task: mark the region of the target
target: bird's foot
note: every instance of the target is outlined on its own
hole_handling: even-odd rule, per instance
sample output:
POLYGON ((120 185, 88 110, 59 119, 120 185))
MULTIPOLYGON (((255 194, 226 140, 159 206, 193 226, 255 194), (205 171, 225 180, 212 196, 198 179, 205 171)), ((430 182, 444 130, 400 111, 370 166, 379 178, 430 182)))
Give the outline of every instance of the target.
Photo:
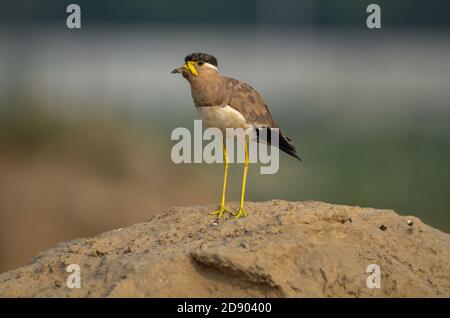
POLYGON ((243 207, 238 208, 240 209, 233 215, 237 218, 246 217, 248 215, 246 211, 245 211, 243 207))
POLYGON ((210 215, 216 215, 217 217, 217 219, 221 219, 222 216, 224 212, 230 213, 231 214, 235 216, 236 214, 223 206, 222 206, 217 210, 215 211, 210 213, 210 215))

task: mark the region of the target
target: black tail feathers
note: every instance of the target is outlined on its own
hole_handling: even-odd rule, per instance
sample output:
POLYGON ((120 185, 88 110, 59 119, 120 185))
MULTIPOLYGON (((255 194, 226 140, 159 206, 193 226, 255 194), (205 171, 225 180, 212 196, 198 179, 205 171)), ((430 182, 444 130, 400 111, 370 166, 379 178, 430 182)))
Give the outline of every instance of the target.
POLYGON ((293 143, 289 137, 285 136, 281 133, 280 132, 279 145, 279 149, 290 155, 295 158, 301 161, 303 160, 298 156, 298 154, 296 153, 296 149, 293 143))
POLYGON ((256 130, 258 141, 259 142, 265 143, 267 144, 271 144, 272 133, 277 133, 279 138, 278 139, 278 148, 284 152, 297 159, 301 161, 303 160, 297 155, 296 149, 291 139, 283 134, 280 129, 276 130, 267 128, 258 128, 256 130), (261 130, 266 130, 262 133, 261 134, 261 130))

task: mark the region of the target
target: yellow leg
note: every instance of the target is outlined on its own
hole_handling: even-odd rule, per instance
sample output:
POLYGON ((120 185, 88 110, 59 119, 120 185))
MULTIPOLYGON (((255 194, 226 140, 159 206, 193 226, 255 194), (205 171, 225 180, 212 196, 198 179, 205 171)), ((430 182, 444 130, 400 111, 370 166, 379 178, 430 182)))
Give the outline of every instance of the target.
POLYGON ((224 174, 223 187, 221 205, 219 209, 209 214, 212 215, 216 215, 219 220, 222 216, 224 212, 228 212, 234 215, 234 213, 225 208, 225 204, 226 190, 227 182, 228 170, 229 164, 227 156, 226 145, 224 141, 223 146, 223 150, 224 170, 224 174))
POLYGON ((245 150, 245 156, 244 167, 242 185, 241 197, 239 210, 237 212, 235 216, 238 218, 247 216, 247 214, 245 210, 244 211, 245 192, 247 175, 249 163, 249 158, 247 141, 246 140, 244 144, 245 150))

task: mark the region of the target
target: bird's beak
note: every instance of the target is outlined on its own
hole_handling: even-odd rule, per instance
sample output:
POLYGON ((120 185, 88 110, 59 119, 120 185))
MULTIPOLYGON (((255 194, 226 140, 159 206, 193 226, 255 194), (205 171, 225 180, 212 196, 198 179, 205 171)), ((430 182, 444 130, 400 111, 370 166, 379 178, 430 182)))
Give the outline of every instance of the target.
POLYGON ((197 63, 193 61, 187 61, 184 65, 173 70, 171 73, 181 73, 185 70, 189 70, 193 75, 198 76, 198 73, 194 65, 197 63))
POLYGON ((171 72, 172 74, 181 73, 183 73, 181 72, 185 69, 184 65, 175 69, 171 72))

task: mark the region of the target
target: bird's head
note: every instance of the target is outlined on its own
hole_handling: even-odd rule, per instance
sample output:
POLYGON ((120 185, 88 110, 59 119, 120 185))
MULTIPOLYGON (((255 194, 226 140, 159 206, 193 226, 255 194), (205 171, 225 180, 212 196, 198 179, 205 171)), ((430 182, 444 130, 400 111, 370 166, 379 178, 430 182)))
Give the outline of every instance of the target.
POLYGON ((181 66, 173 70, 171 73, 180 73, 188 80, 192 80, 196 78, 200 78, 211 74, 217 73, 217 60, 214 56, 204 53, 197 52, 187 55, 185 58, 185 63, 181 66))

